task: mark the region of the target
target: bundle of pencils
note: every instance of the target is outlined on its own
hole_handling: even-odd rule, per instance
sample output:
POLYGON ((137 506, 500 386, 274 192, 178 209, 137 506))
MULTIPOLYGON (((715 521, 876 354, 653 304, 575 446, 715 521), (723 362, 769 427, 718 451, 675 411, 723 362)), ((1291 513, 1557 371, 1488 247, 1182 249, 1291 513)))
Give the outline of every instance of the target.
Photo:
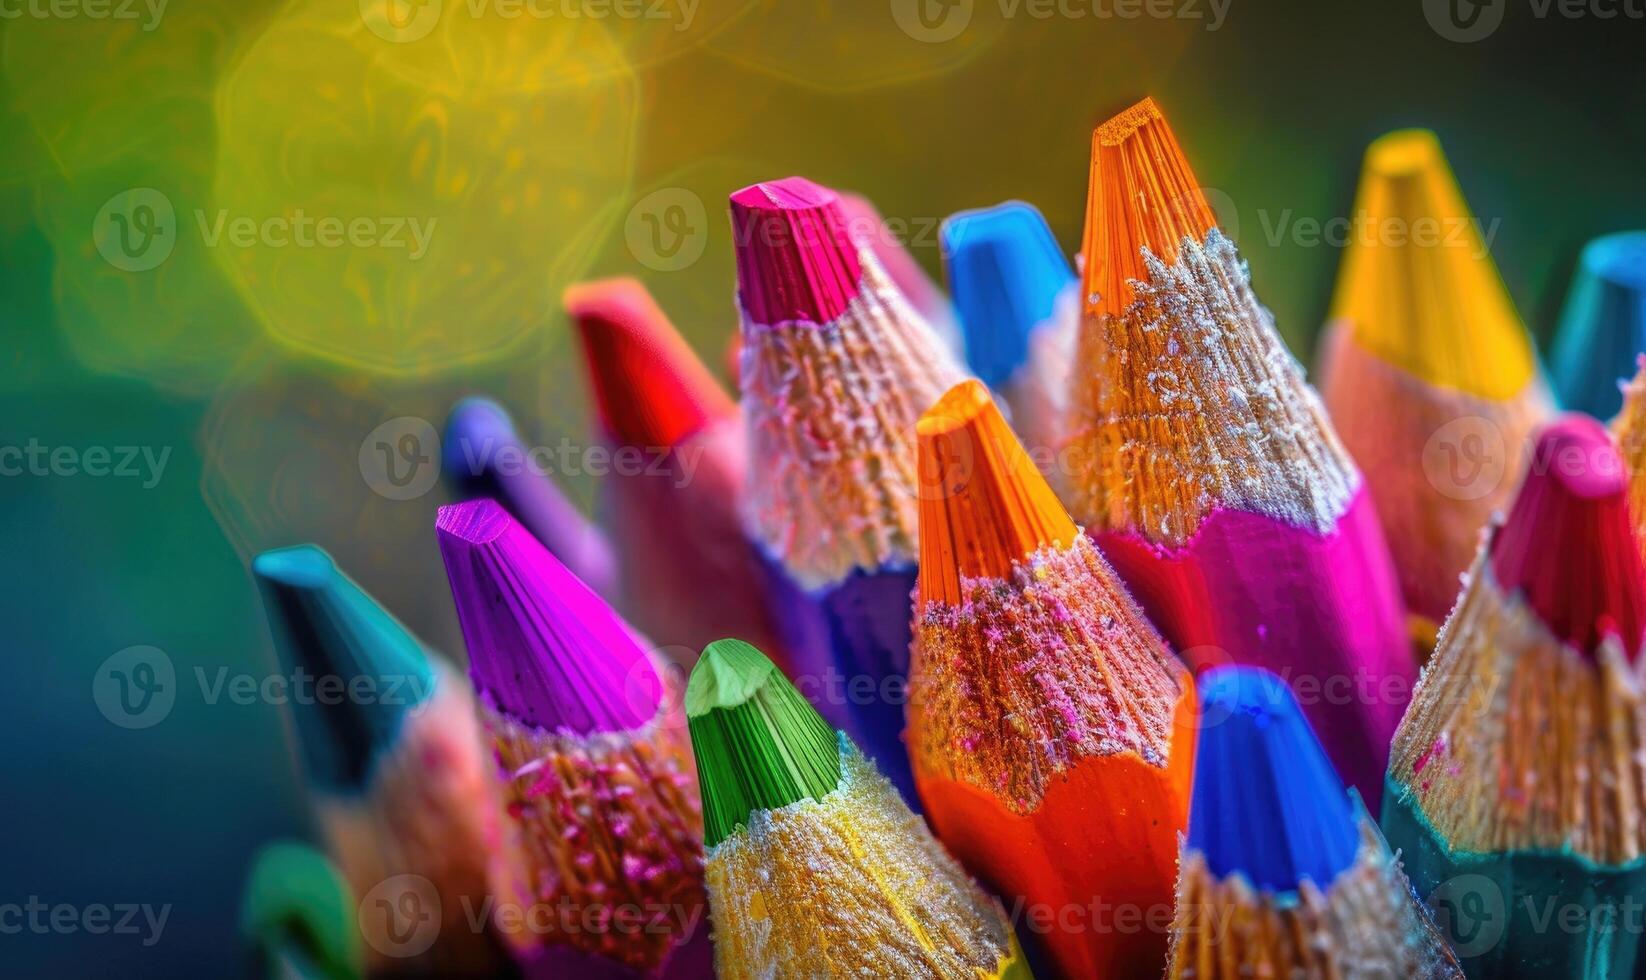
POLYGON ((741 189, 731 196, 743 338, 741 384, 750 455, 745 499, 747 531, 774 565, 773 588, 781 598, 797 680, 830 719, 853 733, 911 803, 914 797, 901 735, 911 613, 910 596, 916 573, 917 494, 913 427, 921 412, 961 375, 946 348, 890 281, 879 262, 850 235, 838 195, 803 178, 790 178, 741 189))
POLYGON ((1079 283, 1040 212, 1031 205, 1013 201, 990 208, 957 213, 944 221, 941 232, 945 268, 964 334, 967 362, 974 373, 1007 401, 1014 429, 1034 451, 1054 450, 1060 443, 1061 426, 1067 413, 1066 397, 1079 320, 1079 283))
POLYGON ((534 471, 530 453, 503 407, 488 399, 472 396, 459 402, 448 415, 442 442, 442 472, 457 500, 488 498, 498 501, 569 569, 603 597, 616 597, 618 587, 616 558, 604 533, 583 517, 574 504, 565 497, 547 474, 534 471))
POLYGON ((920 420, 921 557, 908 738, 926 814, 943 843, 986 884, 1026 914, 1041 933, 1025 936, 1037 966, 1061 976, 1126 976, 1158 973, 1166 948, 1179 834, 1187 819, 1195 735, 1194 682, 1124 589, 1104 558, 1073 523, 980 384, 970 380, 952 389, 920 420))
POLYGON ((1354 214, 1368 232, 1356 235, 1346 249, 1323 347, 1323 398, 1344 444, 1362 470, 1390 546, 1416 637, 1426 650, 1456 597, 1459 575, 1470 565, 1488 517, 1509 502, 1534 427, 1552 411, 1534 350, 1433 133, 1407 129, 1378 138, 1367 151, 1354 214), (1451 456, 1427 460, 1437 450, 1451 456))
POLYGON ((747 643, 724 639, 707 647, 691 677, 685 704, 703 797, 707 884, 715 925, 715 960, 720 980, 765 977, 802 978, 917 977, 963 980, 1028 980, 1029 974, 1002 908, 968 877, 845 734, 833 730, 771 662, 747 643))
MULTIPOLYGON (((420 954, 372 943, 371 969, 435 970, 449 974, 481 975, 497 965, 496 951, 487 932, 469 926, 464 909, 481 907, 486 899, 486 842, 490 834, 492 791, 475 722, 472 693, 462 679, 335 566, 331 557, 315 545, 303 545, 260 553, 252 564, 282 667, 299 691, 313 684, 309 695, 290 698, 315 811, 329 849, 357 897, 400 875, 418 876, 430 882, 440 918, 437 940, 420 954)), ((419 918, 436 912, 423 907, 411 913, 419 918)))
POLYGON ((1388 744, 1416 671, 1392 561, 1362 480, 1257 297, 1233 245, 1220 231, 1180 147, 1155 103, 1145 99, 1095 130, 1085 241, 1085 315, 1080 338, 1067 449, 1070 506, 1174 647, 1197 667, 1229 662, 1267 667, 1292 683, 1338 770, 1370 801, 1378 799, 1388 744))
POLYGON ((254 953, 253 976, 291 980, 356 980, 364 975, 364 958, 360 933, 356 923, 356 899, 338 869, 324 855, 301 843, 278 842, 265 845, 256 855, 241 898, 240 929, 254 953))
POLYGON ((667 645, 687 667, 706 643, 729 634, 778 650, 777 630, 765 593, 758 558, 742 536, 739 506, 747 471, 746 446, 740 412, 638 280, 616 279, 573 286, 563 301, 580 335, 601 431, 617 463, 601 485, 604 523, 611 528, 620 564, 622 605, 629 619, 656 642, 667 645))
POLYGON ((1564 407, 1603 418, 1613 415, 1621 405, 1617 383, 1633 375, 1636 355, 1646 350, 1646 230, 1612 234, 1593 240, 1585 246, 1555 334, 1552 367, 1558 395, 1564 407))
POLYGON ((689 746, 677 699, 665 697, 661 663, 617 615, 492 501, 483 500, 442 507, 438 521, 439 540, 479 696, 479 711, 501 781, 501 833, 491 862, 490 885, 497 904, 493 919, 526 973, 534 977, 705 978, 711 975, 702 886, 700 818, 689 746))
POLYGON ((1189 828, 1184 844, 1167 977, 1173 980, 1243 980, 1250 977, 1330 977, 1439 978, 1463 976, 1450 948, 1411 891, 1406 878, 1355 795, 1346 791, 1285 684, 1276 676, 1258 668, 1213 668, 1201 676, 1202 727, 1189 828))
POLYGON ((1646 575, 1629 518, 1625 477, 1606 430, 1591 418, 1565 415, 1541 433, 1512 509, 1481 550, 1395 738, 1381 822, 1391 844, 1400 850, 1420 895, 1457 880, 1473 883, 1449 913, 1469 916, 1455 932, 1468 941, 1464 963, 1473 976, 1624 977, 1645 969, 1638 918, 1646 898, 1646 690, 1642 684, 1640 653, 1646 634, 1646 575))

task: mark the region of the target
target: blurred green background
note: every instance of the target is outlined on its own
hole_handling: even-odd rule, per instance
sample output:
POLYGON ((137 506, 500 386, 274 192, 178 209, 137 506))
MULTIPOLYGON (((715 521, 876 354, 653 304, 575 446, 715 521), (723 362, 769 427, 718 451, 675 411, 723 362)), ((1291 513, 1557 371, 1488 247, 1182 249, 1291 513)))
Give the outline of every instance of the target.
MULTIPOLYGON (((275 671, 246 564, 262 548, 316 540, 432 644, 461 653, 431 526, 443 489, 401 502, 374 494, 361 475, 360 444, 379 423, 409 415, 439 424, 457 397, 483 391, 506 402, 533 444, 586 439, 582 384, 557 297, 578 277, 638 275, 717 370, 734 323, 725 194, 750 181, 796 173, 871 196, 923 265, 940 273, 935 224, 949 212, 1017 197, 1039 205, 1070 252, 1081 234, 1090 126, 1145 93, 1160 99, 1295 352, 1309 361, 1339 252, 1290 229, 1348 213, 1364 143, 1392 127, 1437 129, 1522 314, 1544 341, 1580 243, 1597 233, 1645 225, 1646 91, 1639 58, 1646 22, 1561 15, 1525 0, 1482 5, 1502 23, 1480 41, 1455 41, 1444 3, 1158 2, 983 0, 915 3, 707 0, 627 8, 589 0, 548 0, 513 17, 507 0, 317 2, 16 0, 0 20, 0 132, 8 162, 0 182, 0 446, 62 451, 75 465, 0 477, 0 610, 12 676, 0 715, 7 836, 0 848, 0 902, 170 904, 160 940, 61 929, 0 934, 0 958, 16 976, 96 969, 122 975, 221 974, 239 969, 235 906, 250 853, 265 839, 311 833, 279 706, 212 700, 200 679, 275 671), (93 690, 102 663, 131 646, 159 647, 175 670, 174 703, 158 722, 138 729, 110 721, 93 690), (366 222, 333 245, 286 241, 302 216, 366 222), (85 474, 99 447, 147 449, 138 477, 85 474), (420 255, 409 242, 411 222, 431 231, 420 255)), ((567 489, 586 504, 592 484, 570 475, 567 489)))

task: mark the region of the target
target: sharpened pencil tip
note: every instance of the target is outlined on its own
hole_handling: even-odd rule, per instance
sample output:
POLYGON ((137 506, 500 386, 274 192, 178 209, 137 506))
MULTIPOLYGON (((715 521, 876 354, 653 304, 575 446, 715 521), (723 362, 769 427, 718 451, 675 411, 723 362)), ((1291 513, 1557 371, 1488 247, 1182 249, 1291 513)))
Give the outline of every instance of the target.
POLYGON ((1355 861, 1360 833, 1347 792, 1289 689, 1277 675, 1254 667, 1225 667, 1207 671, 1200 679, 1203 725, 1194 783, 1187 846, 1202 853, 1212 871, 1220 877, 1240 872, 1258 888, 1279 893, 1294 892, 1306 877, 1323 889, 1355 861))
POLYGON ((1491 561, 1498 584, 1508 594, 1519 593, 1554 634, 1584 653, 1593 654, 1607 634, 1617 636, 1631 661, 1639 652, 1646 627, 1646 577, 1629 515, 1626 474, 1610 435, 1596 419, 1569 413, 1544 428, 1536 440, 1526 475, 1508 515, 1492 542, 1491 561))
POLYGON ((771 325, 787 322, 827 323, 841 316, 860 290, 861 258, 837 193, 800 176, 746 186, 729 196, 737 264, 739 297, 745 314, 754 324, 771 325))
POLYGON ((1168 264, 1176 263, 1184 238, 1201 243, 1218 223, 1179 143, 1156 102, 1146 98, 1102 124, 1094 131, 1083 251, 1086 263, 1084 289, 1088 312, 1094 315, 1115 315, 1129 308, 1135 297, 1131 282, 1148 280, 1142 253, 1147 251, 1168 264))
POLYGON ((710 644, 703 652, 688 682, 685 702, 702 795, 706 846, 713 847, 747 822, 751 812, 779 808, 806 798, 819 799, 838 787, 841 771, 839 736, 764 654, 746 642, 728 638, 710 644))
POLYGON ((714 421, 733 416, 737 408, 638 279, 616 278, 572 285, 564 292, 563 303, 579 334, 597 412, 605 431, 623 445, 651 448, 671 448, 714 421))
POLYGON ((1004 420, 986 388, 978 380, 967 380, 951 388, 918 422, 920 595, 923 601, 961 602, 963 578, 1008 577, 1014 563, 1047 546, 1066 547, 1073 544, 1079 530, 1004 420))
POLYGON ((437 518, 438 538, 477 690, 496 707, 520 722, 551 732, 564 729, 579 735, 636 728, 657 715, 663 685, 646 649, 616 613, 493 500, 478 500, 442 507, 437 518))
POLYGON ((318 680, 330 678, 352 691, 361 683, 372 685, 371 690, 401 692, 400 696, 291 699, 309 776, 332 789, 354 789, 364 784, 378 755, 396 744, 404 717, 433 693, 435 678, 430 656, 419 640, 343 572, 324 550, 311 543, 263 552, 251 562, 276 650, 285 671, 305 671, 318 680))

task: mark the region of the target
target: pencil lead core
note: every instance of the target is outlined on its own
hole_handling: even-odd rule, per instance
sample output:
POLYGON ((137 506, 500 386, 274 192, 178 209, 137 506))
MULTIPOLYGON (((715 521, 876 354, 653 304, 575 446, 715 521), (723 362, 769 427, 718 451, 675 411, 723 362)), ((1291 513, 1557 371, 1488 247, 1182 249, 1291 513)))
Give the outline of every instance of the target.
POLYGON ((713 847, 747 822, 752 811, 780 808, 807 798, 817 800, 838 788, 841 772, 838 735, 764 654, 742 640, 724 639, 708 644, 690 677, 684 701, 699 776, 707 847, 713 847))
POLYGON ((525 724, 550 732, 564 729, 578 735, 637 728, 657 715, 663 687, 653 662, 632 631, 605 602, 560 563, 495 501, 481 499, 440 507, 437 523, 438 538, 477 689, 493 706, 525 724))
POLYGON ((794 321, 824 324, 839 317, 859 292, 862 271, 858 247, 852 236, 837 193, 802 177, 753 184, 731 194, 730 204, 741 306, 753 324, 770 325, 794 321))
POLYGON ((1367 150, 1331 318, 1347 322, 1358 345, 1379 358, 1429 383, 1495 401, 1508 400, 1524 390, 1537 371, 1530 339, 1491 259, 1477 221, 1470 212, 1434 132, 1413 129, 1392 132, 1374 141, 1367 150))
POLYGON ((1630 520, 1623 464, 1605 428, 1588 416, 1569 414, 1546 427, 1537 438, 1526 476, 1508 516, 1492 542, 1491 559, 1496 580, 1506 594, 1519 593, 1555 635, 1582 652, 1593 654, 1607 635, 1616 635, 1631 660, 1638 654, 1646 627, 1646 576, 1630 520))
POLYGON ((679 334, 644 286, 637 279, 616 278, 572 285, 562 299, 580 337, 597 412, 605 431, 622 445, 670 449, 714 421, 734 415, 737 408, 693 350, 679 334))
POLYGON ((1169 264, 1175 262, 1185 238, 1201 243, 1218 222, 1178 142, 1153 98, 1146 98, 1099 126, 1093 133, 1085 233, 1083 237, 1085 305, 1090 315, 1111 315, 1123 312, 1135 299, 1130 281, 1148 279, 1142 255, 1145 249, 1169 264))
POLYGON ((983 385, 974 379, 953 386, 917 423, 919 482, 920 594, 925 601, 961 602, 961 578, 1008 577, 1013 565, 1041 548, 1072 546, 1079 531, 1009 427, 983 385))

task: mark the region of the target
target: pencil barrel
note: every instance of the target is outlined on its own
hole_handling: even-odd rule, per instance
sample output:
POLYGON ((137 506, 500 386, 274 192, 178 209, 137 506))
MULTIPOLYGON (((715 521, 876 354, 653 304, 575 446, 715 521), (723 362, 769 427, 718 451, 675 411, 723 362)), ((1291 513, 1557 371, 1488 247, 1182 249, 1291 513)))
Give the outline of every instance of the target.
POLYGON ((1379 799, 1391 741, 1415 682, 1416 665, 1387 550, 1366 490, 1359 491, 1332 533, 1324 536, 1264 516, 1227 510, 1212 513, 1186 548, 1167 551, 1130 533, 1100 532, 1094 538, 1149 615, 1185 659, 1198 670, 1230 663, 1267 668, 1290 686, 1342 777, 1374 807, 1379 799))
POLYGON ((1161 769, 1130 753, 1086 757, 1055 780, 1031 813, 1017 813, 978 787, 943 776, 916 775, 928 819, 944 846, 1003 901, 1039 977, 1157 976, 1165 960, 1173 913, 1179 834, 1186 825, 1196 734, 1194 686, 1189 681, 1176 707, 1168 763, 1161 769))
POLYGON ((1384 797, 1381 826, 1389 844, 1399 854, 1416 894, 1426 900, 1470 978, 1536 977, 1540 980, 1590 980, 1639 976, 1646 968, 1641 936, 1646 930, 1646 860, 1612 868, 1554 851, 1517 851, 1497 853, 1454 853, 1419 809, 1414 797, 1391 779, 1384 797))

